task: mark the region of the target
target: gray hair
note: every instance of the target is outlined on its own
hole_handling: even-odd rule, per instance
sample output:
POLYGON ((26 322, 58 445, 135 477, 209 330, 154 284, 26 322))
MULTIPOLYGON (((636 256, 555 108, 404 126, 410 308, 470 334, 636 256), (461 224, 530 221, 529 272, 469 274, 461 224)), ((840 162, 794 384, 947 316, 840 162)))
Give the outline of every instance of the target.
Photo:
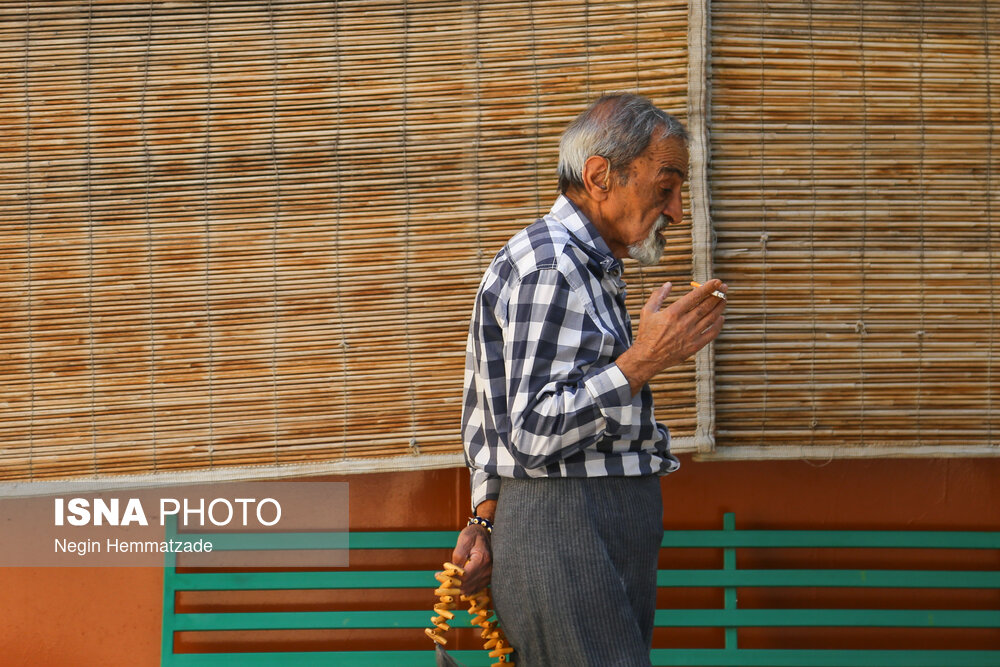
POLYGON ((561 137, 558 166, 559 191, 564 194, 571 187, 582 187, 584 162, 591 156, 605 157, 609 162, 611 171, 622 183, 627 182, 627 168, 648 146, 655 132, 660 131, 663 138, 675 136, 687 143, 691 140, 689 134, 677 118, 658 108, 644 96, 628 93, 618 93, 601 96, 569 125, 561 137))

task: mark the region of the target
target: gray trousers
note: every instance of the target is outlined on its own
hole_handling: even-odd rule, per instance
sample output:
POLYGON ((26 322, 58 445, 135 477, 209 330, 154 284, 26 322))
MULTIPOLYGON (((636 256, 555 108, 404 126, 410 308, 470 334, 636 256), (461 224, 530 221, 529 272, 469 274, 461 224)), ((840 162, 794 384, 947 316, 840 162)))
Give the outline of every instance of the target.
POLYGON ((495 609, 501 625, 515 651, 512 659, 519 667, 648 667, 656 602, 656 568, 662 534, 662 500, 658 476, 567 479, 502 479, 492 540, 494 566, 491 584, 495 609))

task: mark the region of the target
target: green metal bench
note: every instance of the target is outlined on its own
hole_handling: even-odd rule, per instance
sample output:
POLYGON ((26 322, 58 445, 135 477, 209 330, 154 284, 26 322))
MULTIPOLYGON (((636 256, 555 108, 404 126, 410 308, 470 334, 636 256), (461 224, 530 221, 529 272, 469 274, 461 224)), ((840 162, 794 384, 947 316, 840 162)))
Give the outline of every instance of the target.
MULTIPOLYGON (((657 628, 721 628, 724 646, 713 648, 654 648, 651 653, 653 665, 800 667, 973 667, 1000 667, 1000 572, 997 567, 1000 532, 918 531, 888 531, 736 530, 733 514, 725 514, 723 530, 667 530, 663 549, 699 549, 721 554, 722 568, 664 569, 657 574, 660 588, 702 588, 722 591, 722 605, 715 608, 657 610, 655 620, 657 628), (742 648, 738 641, 741 628, 805 628, 969 628, 988 633, 987 648, 963 649, 742 648), (790 589, 981 589, 990 599, 985 609, 779 608, 742 608, 736 603, 740 589, 790 589), (781 554, 793 549, 826 550, 986 550, 991 569, 925 568, 921 570, 737 568, 737 554, 781 554)), ((431 616, 433 570, 262 572, 177 571, 173 555, 168 553, 164 577, 162 664, 182 666, 333 665, 340 667, 430 667, 435 664, 431 642, 421 635, 431 616), (236 630, 412 628, 427 644, 424 650, 384 650, 231 653, 174 653, 175 633, 236 630), (427 589, 426 610, 175 613, 175 599, 180 591, 229 591, 360 589, 427 589)), ((458 537, 455 531, 359 532, 335 536, 326 546, 344 546, 345 537, 351 549, 440 549, 446 558, 458 537)), ((214 540, 216 550, 261 548, 260 537, 198 536, 214 540)), ((482 650, 456 650, 453 655, 471 667, 487 666, 495 662, 482 650)), ((268 535, 266 543, 286 547, 298 540, 308 546, 309 536, 268 535)), ((469 616, 458 613, 452 626, 469 627, 469 616)))

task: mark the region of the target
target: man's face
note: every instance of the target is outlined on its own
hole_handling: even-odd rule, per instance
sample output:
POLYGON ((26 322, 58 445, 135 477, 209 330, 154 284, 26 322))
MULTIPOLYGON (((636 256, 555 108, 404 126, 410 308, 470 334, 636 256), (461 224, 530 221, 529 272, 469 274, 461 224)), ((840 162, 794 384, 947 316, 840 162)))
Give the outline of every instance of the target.
POLYGON ((664 138, 656 137, 627 169, 628 179, 624 184, 617 182, 613 176, 603 214, 616 236, 609 245, 614 252, 616 246, 643 265, 653 264, 659 261, 665 246, 665 239, 659 232, 669 224, 681 223, 683 217, 682 186, 688 171, 688 152, 682 139, 675 137, 664 138))

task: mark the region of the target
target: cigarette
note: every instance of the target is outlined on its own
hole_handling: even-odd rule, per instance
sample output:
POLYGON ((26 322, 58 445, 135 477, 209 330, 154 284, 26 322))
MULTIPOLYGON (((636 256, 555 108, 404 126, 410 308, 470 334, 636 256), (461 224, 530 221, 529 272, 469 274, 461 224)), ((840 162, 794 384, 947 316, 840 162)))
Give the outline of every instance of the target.
MULTIPOLYGON (((727 300, 726 295, 720 291, 716 290, 712 292, 712 295, 723 300, 727 300)), ((695 281, 691 281, 690 283, 692 287, 699 287, 703 284, 695 281)))

